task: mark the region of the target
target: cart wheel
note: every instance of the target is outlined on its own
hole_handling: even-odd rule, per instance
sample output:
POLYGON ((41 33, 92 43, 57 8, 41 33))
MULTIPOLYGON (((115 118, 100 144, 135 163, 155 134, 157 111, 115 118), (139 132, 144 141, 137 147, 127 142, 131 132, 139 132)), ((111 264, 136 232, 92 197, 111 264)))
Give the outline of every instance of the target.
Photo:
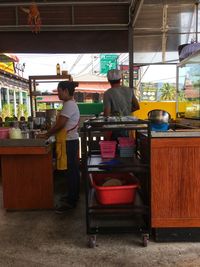
POLYGON ((143 246, 146 247, 147 247, 149 239, 149 234, 143 234, 142 237, 143 246))
POLYGON ((88 247, 91 248, 95 248, 96 246, 96 235, 91 235, 90 237, 89 235, 88 242, 88 247))

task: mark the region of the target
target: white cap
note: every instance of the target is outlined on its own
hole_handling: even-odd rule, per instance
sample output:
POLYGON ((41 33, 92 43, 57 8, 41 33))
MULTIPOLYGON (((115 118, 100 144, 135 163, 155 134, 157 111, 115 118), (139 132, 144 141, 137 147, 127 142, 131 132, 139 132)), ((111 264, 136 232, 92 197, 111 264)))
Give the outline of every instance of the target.
POLYGON ((107 74, 107 76, 108 80, 112 81, 116 80, 120 80, 122 78, 122 74, 120 70, 114 69, 113 70, 109 70, 107 74))

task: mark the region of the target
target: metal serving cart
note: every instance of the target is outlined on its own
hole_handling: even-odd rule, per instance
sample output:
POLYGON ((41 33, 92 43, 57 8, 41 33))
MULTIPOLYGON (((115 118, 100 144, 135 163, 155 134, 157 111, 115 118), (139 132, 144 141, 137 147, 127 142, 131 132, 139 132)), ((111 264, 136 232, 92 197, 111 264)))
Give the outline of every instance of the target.
MULTIPOLYGON (((151 227, 150 226, 150 163, 150 134, 151 134, 149 122, 144 120, 140 120, 130 116, 125 117, 109 117, 111 118, 102 117, 91 119, 85 121, 81 130, 82 134, 82 139, 81 143, 82 151, 82 175, 85 182, 86 198, 86 223, 88 239, 88 246, 92 248, 96 247, 96 238, 97 234, 106 233, 127 233, 134 232, 141 233, 143 246, 147 246, 151 227), (119 174, 133 175, 135 183, 138 185, 136 196, 137 200, 132 203, 103 204, 98 201, 97 196, 97 192, 91 181, 91 177, 95 176, 119 174), (135 147, 133 155, 129 157, 120 157, 119 153, 112 159, 106 159, 101 157, 100 145, 99 144, 103 139, 104 141, 110 132, 119 134, 122 130, 130 135, 134 135, 135 141, 135 147), (144 163, 140 155, 139 142, 139 134, 141 131, 146 133, 148 137, 147 158, 144 163)), ((113 194, 118 194, 116 190, 113 194)))

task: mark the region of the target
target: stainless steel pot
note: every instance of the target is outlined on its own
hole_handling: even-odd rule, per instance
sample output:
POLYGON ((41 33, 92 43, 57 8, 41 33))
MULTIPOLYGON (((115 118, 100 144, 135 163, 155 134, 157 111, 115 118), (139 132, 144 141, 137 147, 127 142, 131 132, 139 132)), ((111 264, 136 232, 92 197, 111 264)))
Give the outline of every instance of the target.
POLYGON ((148 119, 153 123, 169 123, 169 122, 171 118, 170 114, 167 111, 157 109, 149 111, 148 115, 148 119))

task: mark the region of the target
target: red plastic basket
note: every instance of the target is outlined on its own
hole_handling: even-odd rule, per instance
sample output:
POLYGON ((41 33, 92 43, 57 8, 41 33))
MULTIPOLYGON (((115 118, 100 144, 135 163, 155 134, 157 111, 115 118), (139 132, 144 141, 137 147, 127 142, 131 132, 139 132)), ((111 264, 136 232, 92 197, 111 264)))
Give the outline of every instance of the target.
POLYGON ((114 158, 115 156, 116 150, 116 146, 117 142, 115 141, 100 141, 99 144, 100 144, 101 156, 103 158, 114 158))
POLYGON ((135 200, 136 190, 138 188, 138 184, 136 181, 134 176, 128 173, 108 173, 110 174, 102 173, 93 173, 95 174, 90 174, 90 178, 92 187, 94 187, 96 192, 96 197, 99 203, 104 205, 129 204, 134 203, 135 200), (102 185, 106 180, 108 177, 111 178, 119 179, 125 181, 125 185, 117 186, 102 186, 102 185))

